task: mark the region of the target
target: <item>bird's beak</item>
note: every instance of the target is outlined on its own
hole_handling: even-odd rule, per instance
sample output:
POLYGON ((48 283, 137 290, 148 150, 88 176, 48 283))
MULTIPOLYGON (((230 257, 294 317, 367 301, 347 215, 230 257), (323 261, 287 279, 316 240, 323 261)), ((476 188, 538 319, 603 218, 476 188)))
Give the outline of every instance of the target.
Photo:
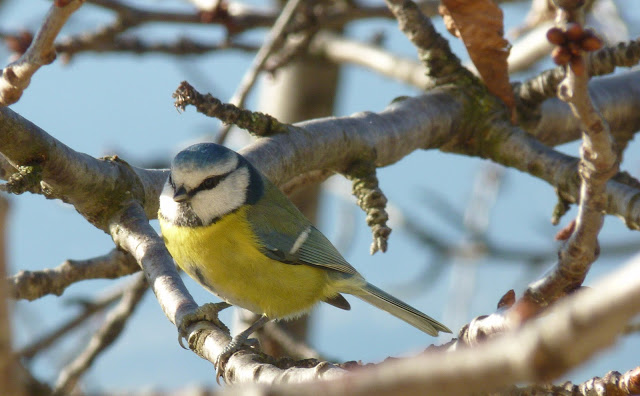
POLYGON ((177 188, 172 199, 176 202, 183 202, 187 200, 189 196, 184 186, 180 186, 182 187, 177 188))

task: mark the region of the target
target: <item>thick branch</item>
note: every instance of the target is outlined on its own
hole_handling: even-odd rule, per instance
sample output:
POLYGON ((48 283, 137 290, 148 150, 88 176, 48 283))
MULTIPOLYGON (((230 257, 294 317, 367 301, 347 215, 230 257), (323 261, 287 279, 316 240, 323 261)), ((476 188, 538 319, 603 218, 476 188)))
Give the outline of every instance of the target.
POLYGON ((123 200, 137 199, 148 204, 146 213, 149 218, 155 218, 158 210, 157 198, 167 175, 166 171, 143 170, 130 166, 116 157, 97 159, 85 154, 74 151, 29 121, 7 108, 0 108, 0 151, 12 166, 30 166, 38 168, 41 181, 34 187, 48 198, 55 198, 71 204, 89 221, 100 229, 107 231, 110 217, 119 207, 123 200))

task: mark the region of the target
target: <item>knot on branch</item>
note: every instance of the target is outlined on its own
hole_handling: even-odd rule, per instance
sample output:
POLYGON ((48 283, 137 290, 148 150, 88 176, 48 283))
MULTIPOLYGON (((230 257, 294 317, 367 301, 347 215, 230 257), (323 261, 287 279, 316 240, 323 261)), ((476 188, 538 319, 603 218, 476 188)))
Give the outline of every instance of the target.
POLYGON ((287 132, 289 125, 280 122, 275 118, 267 114, 242 109, 232 104, 227 103, 223 103, 218 99, 209 94, 204 95, 200 93, 186 81, 183 81, 171 97, 176 99, 174 105, 180 111, 184 111, 187 105, 191 105, 195 106, 197 111, 210 117, 217 118, 226 124, 233 124, 241 128, 246 130, 253 135, 262 137, 287 132))
POLYGON ((357 199, 358 205, 365 211, 367 224, 372 229, 373 240, 370 251, 372 255, 378 251, 386 252, 387 248, 388 238, 391 230, 386 224, 389 217, 386 208, 387 199, 379 187, 376 172, 376 166, 372 159, 355 162, 345 174, 348 179, 352 181, 352 192, 357 199))
POLYGON ((142 182, 133 168, 129 163, 121 158, 117 155, 113 155, 109 156, 105 156, 98 159, 112 163, 118 167, 119 173, 119 180, 121 183, 122 188, 120 193, 113 195, 114 199, 121 204, 127 202, 131 199, 135 199, 140 202, 143 206, 147 198, 145 194, 144 187, 142 182))
POLYGON ((0 186, 2 191, 14 194, 19 195, 25 192, 32 192, 34 193, 42 191, 40 183, 42 180, 42 167, 39 165, 27 165, 23 166, 17 166, 18 171, 10 176, 4 185, 0 186))

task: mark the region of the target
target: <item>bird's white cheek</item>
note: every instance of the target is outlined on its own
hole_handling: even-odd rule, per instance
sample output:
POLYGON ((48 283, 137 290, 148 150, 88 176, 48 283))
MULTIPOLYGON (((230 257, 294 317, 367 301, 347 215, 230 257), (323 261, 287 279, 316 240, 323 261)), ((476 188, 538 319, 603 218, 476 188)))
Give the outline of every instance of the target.
POLYGON ((196 194, 193 198, 191 204, 194 213, 206 224, 220 218, 241 206, 243 202, 242 194, 235 191, 229 191, 225 188, 218 186, 215 190, 203 191, 196 194))
POLYGON ((204 190, 197 193, 191 200, 191 206, 195 214, 201 219, 204 224, 208 224, 232 212, 240 207, 244 204, 246 197, 246 192, 249 181, 249 174, 247 168, 241 168, 231 174, 216 187, 211 190, 204 190))
POLYGON ((179 207, 177 202, 173 201, 173 188, 167 183, 164 188, 160 196, 160 212, 163 217, 170 221, 175 221, 178 216, 179 207))

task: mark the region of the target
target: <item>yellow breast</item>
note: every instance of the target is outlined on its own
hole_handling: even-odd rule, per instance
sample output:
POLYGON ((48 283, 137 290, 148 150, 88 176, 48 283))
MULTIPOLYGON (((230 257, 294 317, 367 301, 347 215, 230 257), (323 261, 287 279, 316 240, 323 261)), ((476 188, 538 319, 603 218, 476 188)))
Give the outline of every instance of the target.
POLYGON ((211 225, 204 227, 177 227, 169 224, 160 218, 160 225, 167 248, 179 266, 188 274, 209 290, 230 303, 247 309, 258 314, 265 314, 270 318, 276 319, 297 316, 307 311, 318 302, 334 295, 337 290, 330 284, 325 270, 310 266, 286 264, 269 258, 261 252, 246 220, 244 209, 240 209, 211 225))

